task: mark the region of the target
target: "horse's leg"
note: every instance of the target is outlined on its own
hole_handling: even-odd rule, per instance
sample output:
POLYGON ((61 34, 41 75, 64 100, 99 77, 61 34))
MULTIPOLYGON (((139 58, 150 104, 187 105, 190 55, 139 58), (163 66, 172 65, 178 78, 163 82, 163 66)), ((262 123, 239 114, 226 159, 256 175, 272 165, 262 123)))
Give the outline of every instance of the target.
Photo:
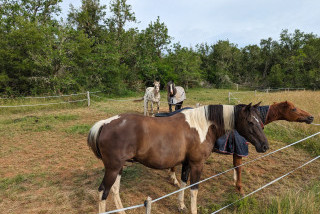
MULTIPOLYGON (((203 163, 198 163, 196 164, 192 164, 191 166, 190 181, 190 185, 191 185, 198 182, 200 179, 201 174, 203 166, 203 163)), ((196 185, 191 187, 191 213, 193 214, 197 214, 197 202, 198 186, 199 186, 198 184, 196 185)))
POLYGON ((151 103, 151 115, 153 115, 153 101, 149 102, 151 103))
POLYGON ((180 187, 180 185, 176 177, 175 171, 175 167, 173 167, 169 169, 169 173, 171 181, 173 184, 174 185, 178 187, 180 187))
POLYGON ((242 157, 235 154, 233 156, 233 161, 234 167, 236 167, 238 168, 234 169, 234 183, 238 192, 242 195, 244 195, 244 192, 242 187, 241 176, 241 167, 237 167, 238 166, 242 164, 242 157))
POLYGON ((147 114, 148 102, 146 98, 144 98, 144 116, 147 116, 147 114))
MULTIPOLYGON (((188 179, 190 172, 190 166, 188 162, 186 160, 184 163, 183 161, 181 176, 181 183, 180 188, 182 188, 186 187, 188 179)), ((186 207, 184 203, 184 190, 183 190, 178 193, 179 209, 178 207, 179 211, 186 209, 186 207)))
MULTIPOLYGON (((113 192, 115 205, 116 205, 116 209, 122 209, 123 207, 120 197, 119 193, 120 187, 120 183, 122 171, 122 168, 118 175, 115 182, 112 187, 111 190, 113 192)), ((125 214, 125 213, 126 212, 122 211, 118 213, 125 214)))
POLYGON ((159 113, 160 103, 160 99, 157 103, 157 113, 159 113))
POLYGON ((182 108, 183 101, 178 103, 177 103, 175 107, 175 110, 178 110, 182 108))
MULTIPOLYGON (((99 206, 99 213, 102 213, 106 211, 106 199, 108 196, 111 188, 117 179, 118 180, 119 180, 118 182, 120 186, 120 180, 121 175, 119 173, 121 170, 122 166, 117 169, 118 168, 105 168, 105 174, 102 182, 98 189, 99 193, 99 201, 100 199, 99 206)), ((116 203, 116 206, 120 205, 118 204, 116 203)), ((121 200, 120 203, 121 205, 121 200)))
POLYGON ((171 114, 172 110, 172 106, 173 105, 169 104, 169 111, 171 114))

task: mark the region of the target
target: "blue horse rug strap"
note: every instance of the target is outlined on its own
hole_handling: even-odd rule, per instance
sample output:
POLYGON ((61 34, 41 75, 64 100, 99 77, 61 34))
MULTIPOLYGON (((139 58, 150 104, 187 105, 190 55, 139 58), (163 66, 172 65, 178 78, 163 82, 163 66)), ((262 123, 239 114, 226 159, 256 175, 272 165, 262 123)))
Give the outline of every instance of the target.
POLYGON ((260 117, 262 121, 263 125, 265 125, 269 110, 270 106, 259 106, 258 109, 260 113, 260 117))
POLYGON ((246 139, 239 134, 236 130, 231 130, 233 131, 230 131, 225 135, 219 138, 215 143, 214 148, 214 152, 226 154, 235 154, 239 156, 248 156, 248 143, 246 139))

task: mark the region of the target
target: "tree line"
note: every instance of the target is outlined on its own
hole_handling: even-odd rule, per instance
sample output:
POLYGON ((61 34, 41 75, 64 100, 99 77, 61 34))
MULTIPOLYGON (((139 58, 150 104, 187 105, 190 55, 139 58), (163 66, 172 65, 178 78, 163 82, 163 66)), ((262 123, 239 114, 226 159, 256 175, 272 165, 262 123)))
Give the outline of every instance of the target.
POLYGON ((143 90, 146 86, 150 86, 154 80, 160 80, 163 87, 170 80, 174 80, 176 84, 186 87, 229 87, 236 83, 250 87, 262 88, 267 87, 302 87, 310 89, 320 89, 320 38, 312 33, 306 33, 296 30, 291 34, 286 30, 281 31, 279 42, 270 38, 262 39, 259 45, 249 45, 241 48, 227 40, 222 40, 212 44, 205 43, 199 44, 194 47, 184 47, 179 43, 172 43, 173 38, 169 35, 167 26, 157 16, 145 29, 140 30, 136 27, 128 27, 139 24, 131 7, 126 0, 111 0, 109 5, 101 5, 99 0, 82 0, 82 5, 78 9, 71 5, 66 19, 59 18, 61 11, 60 4, 63 0, 1 0, 0 13, 0 93, 5 96, 31 95, 38 94, 58 94, 89 90, 104 90, 109 93, 116 94, 123 94, 133 91, 143 90))

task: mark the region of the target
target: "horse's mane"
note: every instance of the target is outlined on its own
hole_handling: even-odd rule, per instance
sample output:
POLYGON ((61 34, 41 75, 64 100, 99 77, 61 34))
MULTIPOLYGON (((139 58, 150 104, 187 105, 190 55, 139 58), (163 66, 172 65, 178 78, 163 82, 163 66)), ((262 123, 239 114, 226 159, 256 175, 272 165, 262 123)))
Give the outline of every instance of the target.
POLYGON ((206 115, 207 120, 214 122, 220 127, 224 127, 225 130, 229 130, 233 129, 235 124, 236 120, 237 119, 241 109, 246 105, 244 104, 234 105, 236 106, 228 105, 209 105, 207 106, 206 115))

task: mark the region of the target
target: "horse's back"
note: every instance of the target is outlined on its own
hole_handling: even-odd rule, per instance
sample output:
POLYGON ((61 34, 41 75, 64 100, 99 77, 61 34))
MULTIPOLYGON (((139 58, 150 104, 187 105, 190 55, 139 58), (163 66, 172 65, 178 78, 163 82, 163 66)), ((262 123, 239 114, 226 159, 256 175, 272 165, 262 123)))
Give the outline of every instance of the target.
POLYGON ((188 127, 183 114, 178 114, 168 118, 163 118, 147 117, 135 114, 123 114, 103 127, 99 139, 99 146, 102 154, 110 157, 117 156, 123 160, 134 158, 138 161, 153 168, 168 168, 180 163, 185 159, 186 150, 188 141, 185 132, 188 127))

